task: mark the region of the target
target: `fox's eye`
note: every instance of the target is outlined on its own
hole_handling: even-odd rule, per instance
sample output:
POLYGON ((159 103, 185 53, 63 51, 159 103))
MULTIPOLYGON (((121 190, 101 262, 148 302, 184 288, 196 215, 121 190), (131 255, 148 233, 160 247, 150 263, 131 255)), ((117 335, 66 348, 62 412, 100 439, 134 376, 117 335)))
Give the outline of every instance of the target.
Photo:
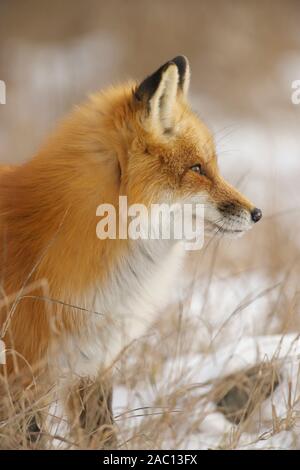
POLYGON ((205 175, 205 173, 201 165, 202 164, 196 164, 194 165, 189 169, 201 175, 205 175))

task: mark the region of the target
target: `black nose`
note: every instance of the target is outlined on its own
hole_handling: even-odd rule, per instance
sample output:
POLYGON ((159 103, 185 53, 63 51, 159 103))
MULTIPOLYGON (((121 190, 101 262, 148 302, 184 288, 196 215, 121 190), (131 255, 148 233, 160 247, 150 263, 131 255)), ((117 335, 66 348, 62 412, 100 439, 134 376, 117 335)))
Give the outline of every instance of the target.
POLYGON ((257 222, 261 219, 262 215, 262 211, 260 209, 256 208, 254 208, 251 212, 251 217, 253 221, 254 222, 256 223, 257 222))

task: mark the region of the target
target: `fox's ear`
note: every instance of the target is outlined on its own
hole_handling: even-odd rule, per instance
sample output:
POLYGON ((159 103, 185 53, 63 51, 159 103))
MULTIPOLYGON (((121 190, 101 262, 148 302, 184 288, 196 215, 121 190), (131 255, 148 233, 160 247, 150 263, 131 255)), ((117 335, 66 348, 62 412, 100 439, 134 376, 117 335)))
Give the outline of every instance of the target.
POLYGON ((144 80, 135 91, 135 98, 144 105, 146 113, 146 120, 155 126, 159 126, 164 131, 172 129, 174 113, 174 108, 179 94, 186 95, 188 90, 190 74, 188 60, 183 56, 179 56, 166 63, 155 72, 144 80))

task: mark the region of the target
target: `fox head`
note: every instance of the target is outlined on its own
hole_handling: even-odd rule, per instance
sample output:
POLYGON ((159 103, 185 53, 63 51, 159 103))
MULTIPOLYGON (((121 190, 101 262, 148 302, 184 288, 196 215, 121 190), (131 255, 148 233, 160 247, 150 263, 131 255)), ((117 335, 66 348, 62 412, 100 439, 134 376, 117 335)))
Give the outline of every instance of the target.
POLYGON ((148 204, 165 202, 170 203, 180 202, 203 203, 206 226, 221 234, 238 235, 250 229, 262 216, 261 210, 256 208, 249 200, 223 179, 219 172, 213 136, 205 125, 191 109, 187 100, 190 78, 190 70, 188 60, 183 56, 179 56, 165 64, 139 84, 134 87, 129 98, 130 102, 126 125, 132 135, 126 157, 120 158, 122 192, 126 194, 131 202, 148 204))

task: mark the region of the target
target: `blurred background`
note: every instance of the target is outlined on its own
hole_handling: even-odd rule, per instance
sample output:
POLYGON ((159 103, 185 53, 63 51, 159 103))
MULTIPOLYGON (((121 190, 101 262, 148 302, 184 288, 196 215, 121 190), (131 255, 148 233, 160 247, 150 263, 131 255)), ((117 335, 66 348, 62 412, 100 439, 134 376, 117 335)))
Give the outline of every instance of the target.
MULTIPOLYGON (((90 93, 110 84, 131 78, 142 79, 163 63, 181 53, 189 57, 192 73, 190 99, 193 107, 214 132, 222 172, 229 181, 237 186, 263 210, 264 217, 251 233, 240 240, 211 245, 200 254, 190 256, 187 272, 192 273, 193 288, 186 288, 183 297, 185 307, 168 313, 166 327, 163 319, 159 326, 160 341, 166 346, 178 333, 179 321, 190 328, 187 342, 190 349, 203 353, 215 349, 248 336, 283 334, 288 331, 299 332, 300 320, 299 310, 300 148, 300 106, 292 103, 292 82, 300 78, 300 37, 299 32, 300 4, 298 0, 134 0, 60 0, 42 1, 0 0, 0 79, 5 81, 7 89, 6 105, 0 105, 0 162, 20 163, 33 154, 61 117, 90 93), (171 331, 169 316, 174 315, 171 331)), ((151 365, 147 364, 144 370, 149 372, 151 365)), ((153 360, 160 363, 155 352, 153 360)))
POLYGON ((290 209, 299 203, 297 185, 299 174, 298 154, 299 146, 297 137, 300 120, 300 106, 291 104, 292 81, 300 78, 299 22, 300 6, 298 0, 273 0, 253 1, 191 0, 185 2, 178 0, 112 0, 108 2, 97 0, 54 0, 50 2, 31 0, 0 0, 0 79, 7 83, 7 104, 0 107, 0 154, 2 162, 19 162, 31 156, 40 145, 44 137, 55 125, 58 119, 89 94, 107 85, 131 78, 141 79, 167 60, 179 54, 186 54, 192 66, 191 99, 192 105, 213 130, 219 145, 220 163, 234 180, 233 172, 246 179, 243 184, 249 186, 249 197, 256 197, 257 205, 270 207, 274 210, 290 209))

